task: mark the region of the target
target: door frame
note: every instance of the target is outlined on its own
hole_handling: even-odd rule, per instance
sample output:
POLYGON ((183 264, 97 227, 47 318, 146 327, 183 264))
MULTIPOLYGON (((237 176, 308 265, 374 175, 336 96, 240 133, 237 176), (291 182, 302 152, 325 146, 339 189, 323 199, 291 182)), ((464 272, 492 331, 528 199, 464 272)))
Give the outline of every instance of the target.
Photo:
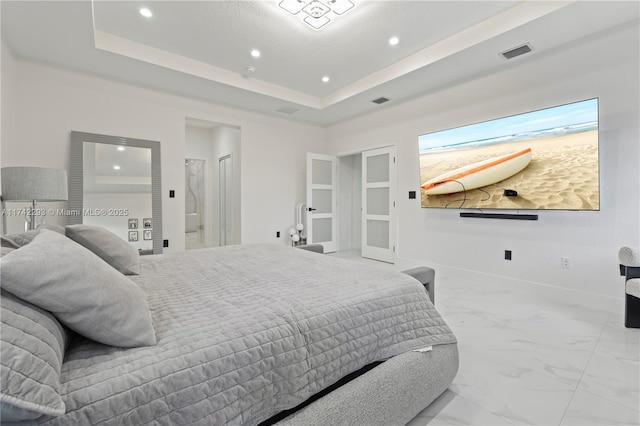
MULTIPOLYGON (((221 174, 221 169, 220 165, 229 158, 231 165, 231 186, 233 186, 233 158, 232 153, 229 153, 218 157, 218 242, 219 246, 223 246, 222 242, 223 240, 223 229, 222 222, 224 217, 227 225, 229 223, 227 217, 227 203, 231 201, 233 209, 233 200, 228 200, 226 188, 223 188, 222 181, 220 178, 221 174), (224 214, 222 213, 223 207, 222 198, 222 193, 223 189, 225 194, 224 201, 224 206, 225 210, 224 214)), ((227 231, 225 226, 224 245, 228 245, 227 236, 227 231)), ((226 183, 226 177, 227 173, 225 164, 225 185, 226 183)))
MULTIPOLYGON (((395 149, 396 165, 394 173, 395 173, 395 177, 393 181, 394 188, 391 190, 395 197, 395 205, 397 206, 398 187, 397 168, 398 145, 394 142, 389 144, 372 147, 369 147, 341 153, 334 155, 338 160, 343 157, 358 155, 362 156, 364 152, 393 147, 395 149)), ((394 263, 397 256, 397 245, 398 232, 397 207, 392 210, 392 222, 395 227, 395 232, 392 233, 393 237, 393 241, 389 241, 391 245, 396 248, 394 251, 394 263)), ((338 169, 337 178, 337 194, 339 200, 340 192, 342 188, 342 183, 340 180, 340 162, 338 161, 337 165, 338 169)), ((336 226, 339 232, 340 226, 340 222, 342 219, 339 214, 336 219, 336 226)), ((340 237, 338 233, 337 240, 337 251, 341 251, 340 242, 340 237)), ((364 187, 364 182, 361 182, 359 190, 362 191, 364 187)), ((360 217, 362 221, 363 211, 361 207, 360 217)), ((359 193, 360 197, 362 197, 361 192, 359 193)))

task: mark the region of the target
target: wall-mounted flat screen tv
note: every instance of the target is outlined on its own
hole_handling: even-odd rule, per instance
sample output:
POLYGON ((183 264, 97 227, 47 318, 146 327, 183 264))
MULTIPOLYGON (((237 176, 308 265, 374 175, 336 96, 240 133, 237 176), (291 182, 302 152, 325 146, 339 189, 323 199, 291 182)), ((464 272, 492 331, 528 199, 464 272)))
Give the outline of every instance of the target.
POLYGON ((598 99, 596 98, 524 113, 418 136, 421 192, 421 204, 423 208, 430 208, 535 210, 542 209, 571 210, 599 210, 598 109, 598 99))

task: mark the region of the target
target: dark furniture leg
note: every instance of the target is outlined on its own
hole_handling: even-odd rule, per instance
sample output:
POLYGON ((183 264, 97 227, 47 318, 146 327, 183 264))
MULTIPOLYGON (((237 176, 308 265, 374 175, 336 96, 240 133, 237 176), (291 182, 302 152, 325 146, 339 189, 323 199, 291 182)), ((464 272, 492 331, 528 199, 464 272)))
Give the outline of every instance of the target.
POLYGON ((640 299, 631 295, 626 294, 625 307, 625 327, 630 328, 640 328, 640 299))
MULTIPOLYGON (((640 298, 625 293, 625 327, 630 328, 640 328, 640 298)), ((624 273, 626 281, 637 278, 640 278, 640 267, 634 267, 621 265, 621 273, 624 273)))

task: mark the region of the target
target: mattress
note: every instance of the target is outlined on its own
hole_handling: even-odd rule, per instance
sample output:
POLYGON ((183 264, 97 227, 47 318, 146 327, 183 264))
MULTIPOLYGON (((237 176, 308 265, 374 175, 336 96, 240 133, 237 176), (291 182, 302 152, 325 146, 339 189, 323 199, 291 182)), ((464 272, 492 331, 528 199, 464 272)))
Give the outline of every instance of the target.
POLYGON ((61 374, 61 393, 66 406, 66 415, 41 419, 37 424, 60 425, 78 424, 93 425, 255 425, 284 410, 292 408, 351 373, 368 364, 421 348, 455 343, 455 337, 433 306, 422 285, 410 276, 369 265, 272 244, 261 244, 198 250, 182 253, 141 257, 141 274, 132 278, 147 294, 158 344, 154 346, 126 349, 107 346, 76 336, 66 353, 61 374))

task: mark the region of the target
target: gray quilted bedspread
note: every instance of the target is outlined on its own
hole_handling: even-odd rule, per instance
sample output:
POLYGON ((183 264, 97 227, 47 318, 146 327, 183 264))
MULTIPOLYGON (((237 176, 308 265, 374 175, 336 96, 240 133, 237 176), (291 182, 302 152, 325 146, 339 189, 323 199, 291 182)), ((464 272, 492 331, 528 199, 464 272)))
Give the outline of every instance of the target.
POLYGON ((421 347, 455 342, 455 338, 431 303, 423 287, 411 277, 373 266, 277 245, 264 244, 199 250, 185 253, 142 257, 140 275, 131 278, 147 292, 158 342, 156 346, 128 349, 114 348, 83 339, 74 342, 67 352, 61 374, 61 393, 67 409, 65 416, 45 419, 45 423, 55 425, 254 425, 283 410, 294 407, 347 374, 373 362, 421 347))

